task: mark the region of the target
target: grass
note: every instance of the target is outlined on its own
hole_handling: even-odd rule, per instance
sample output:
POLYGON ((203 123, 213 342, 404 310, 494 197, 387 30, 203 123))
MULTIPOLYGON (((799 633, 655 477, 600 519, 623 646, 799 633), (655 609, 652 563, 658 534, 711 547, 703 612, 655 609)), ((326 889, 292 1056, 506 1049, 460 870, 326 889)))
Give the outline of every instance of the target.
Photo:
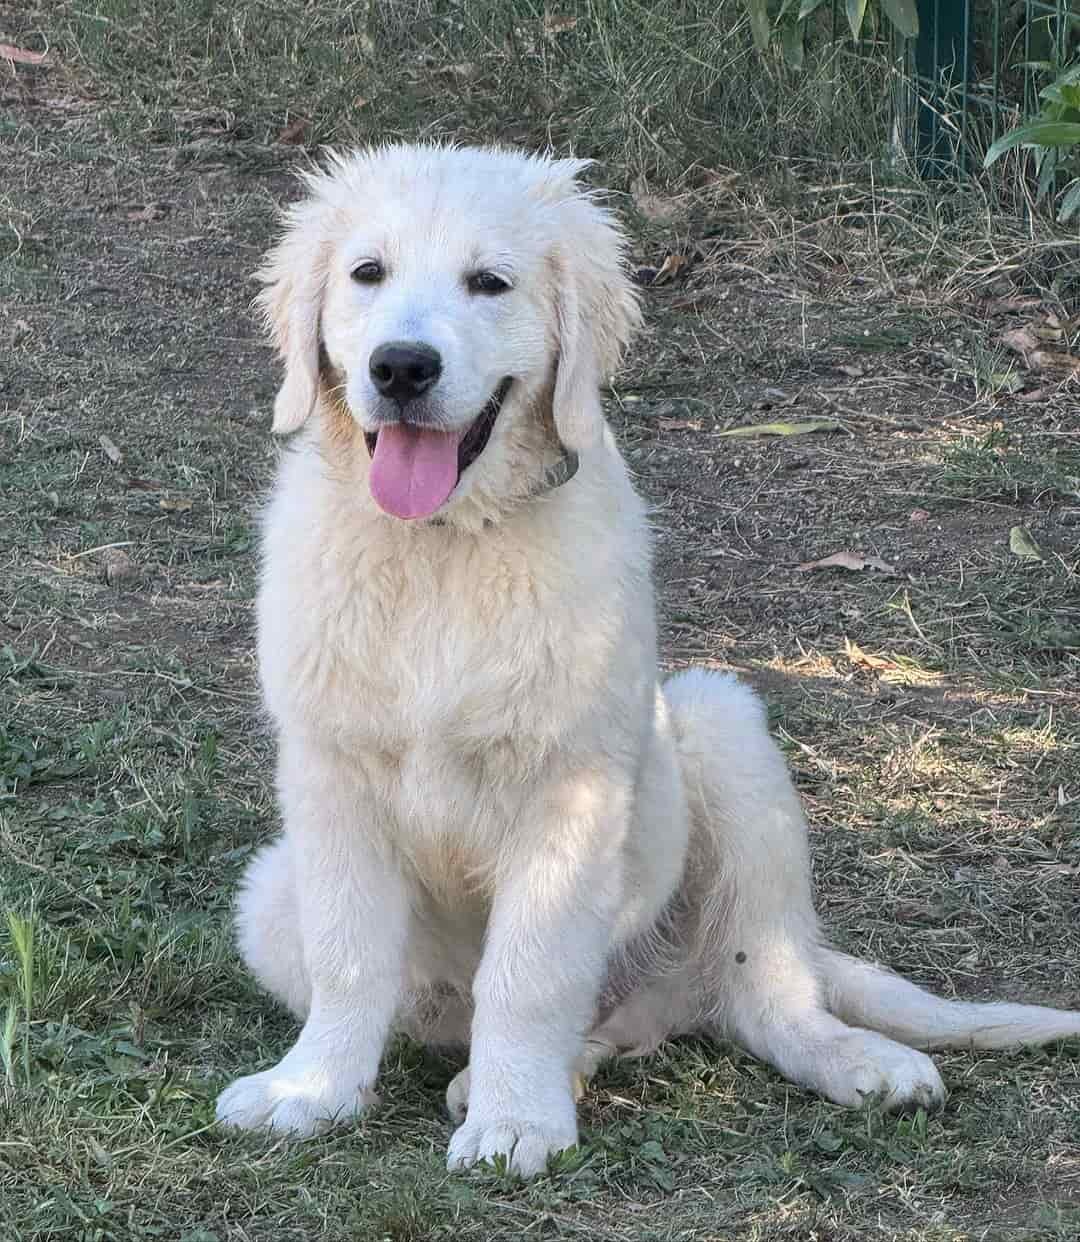
POLYGON ((255 516, 277 453, 265 430, 276 370, 249 314, 253 270, 305 149, 276 139, 299 116, 306 144, 421 133, 574 145, 602 162, 597 174, 633 227, 636 265, 690 255, 689 276, 647 292, 649 324, 607 408, 655 516, 665 664, 734 664, 763 690, 811 818, 819 902, 834 938, 948 994, 1079 1003, 1076 878, 1080 871, 1080 493, 1075 385, 1003 354, 1001 332, 1039 327, 1052 353, 1076 350, 1076 241, 1006 208, 985 183, 952 194, 882 174, 883 94, 871 63, 818 47, 801 79, 756 69, 736 5, 579 3, 562 7, 492 4, 90 3, 0 7, 5 42, 53 49, 49 68, 3 70, 0 284, 0 910, 0 1239, 204 1242, 562 1238, 654 1242, 802 1239, 1067 1239, 1080 1228, 1080 1050, 1074 1044, 1007 1055, 941 1057, 951 1102, 938 1117, 845 1113, 791 1086, 735 1049, 687 1042, 604 1071, 582 1107, 584 1145, 548 1177, 522 1187, 495 1169, 448 1177, 442 1093, 459 1064, 399 1042, 386 1055, 382 1108, 358 1129, 297 1146, 222 1134, 212 1124, 213 1098, 231 1076, 279 1057, 295 1032, 241 971, 230 943, 228 909, 245 858, 274 829, 270 741, 258 706, 252 651, 255 516), (781 439, 718 439, 717 431, 774 419, 832 421, 840 430, 781 439), (844 548, 881 557, 896 574, 798 568, 844 548), (1008 543, 1013 525, 1030 531, 1043 560, 1020 560, 1008 543))
POLYGON ((690 163, 757 151, 763 134, 793 150, 805 147, 799 135, 808 105, 827 112, 833 143, 854 145, 873 112, 880 135, 887 131, 880 98, 885 72, 869 59, 858 76, 845 72, 851 53, 819 50, 804 94, 799 77, 785 75, 785 90, 747 70, 752 52, 748 22, 737 3, 671 5, 582 0, 559 7, 487 0, 467 5, 435 0, 388 4, 239 4, 228 9, 178 0, 99 0, 91 5, 63 5, 55 34, 64 50, 125 101, 111 113, 120 131, 171 142, 195 131, 225 139, 270 139, 294 116, 307 118, 314 140, 370 139, 420 129, 441 133, 496 132, 521 140, 538 113, 548 114, 551 137, 558 143, 585 136, 596 151, 619 147, 622 161, 640 171, 678 172, 690 163), (490 108, 495 92, 503 105, 501 123, 490 108), (742 118, 738 127, 718 123, 718 116, 742 118), (853 106, 862 114, 858 125, 851 124, 853 106))
POLYGON ((1044 441, 1034 452, 1027 451, 1022 437, 1013 437, 1001 427, 994 427, 984 436, 962 438, 944 452, 943 485, 958 497, 1011 502, 1066 502, 1080 493, 1080 449, 1074 436, 1062 436, 1057 443, 1044 441))

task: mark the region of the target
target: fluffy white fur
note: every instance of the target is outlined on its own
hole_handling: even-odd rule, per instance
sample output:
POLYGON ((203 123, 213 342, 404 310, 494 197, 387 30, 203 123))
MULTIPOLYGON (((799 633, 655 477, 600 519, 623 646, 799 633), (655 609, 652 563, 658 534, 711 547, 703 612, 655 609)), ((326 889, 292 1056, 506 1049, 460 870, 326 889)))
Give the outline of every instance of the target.
POLYGON ((644 1054, 672 1034, 695 1031, 733 1039, 792 1079, 845 1106, 877 1093, 893 1106, 939 1104, 946 1090, 924 1047, 995 1047, 1080 1034, 1080 1015, 1030 1006, 948 1002, 824 946, 812 905, 804 816, 754 695, 730 676, 689 670, 658 686, 647 519, 598 405, 598 379, 611 372, 638 316, 613 218, 576 181, 582 165, 503 151, 400 146, 335 157, 308 184, 264 270, 263 304, 287 369, 275 409, 275 430, 303 430, 286 453, 266 517, 258 621, 262 685, 279 737, 278 785, 285 833, 253 860, 237 913, 241 952, 257 978, 304 1022, 297 1042, 276 1066, 232 1083, 217 1103, 221 1121, 308 1136, 369 1106, 386 1037, 395 1027, 432 1042, 467 1042, 472 1060, 447 1093, 458 1127, 449 1146, 451 1168, 505 1153, 524 1176, 576 1140, 575 1079, 612 1053, 644 1054), (405 522, 381 513, 369 494, 363 430, 371 430, 368 358, 379 342, 406 337, 435 344, 445 361, 437 395, 446 426, 468 425, 503 375, 515 379, 488 445, 433 521, 405 522), (540 491, 561 442, 581 453, 578 475, 557 490, 540 491), (470 294, 464 277, 478 267, 499 271, 514 287, 497 298, 470 294), (358 286, 349 271, 371 255, 386 265, 381 285, 358 286))

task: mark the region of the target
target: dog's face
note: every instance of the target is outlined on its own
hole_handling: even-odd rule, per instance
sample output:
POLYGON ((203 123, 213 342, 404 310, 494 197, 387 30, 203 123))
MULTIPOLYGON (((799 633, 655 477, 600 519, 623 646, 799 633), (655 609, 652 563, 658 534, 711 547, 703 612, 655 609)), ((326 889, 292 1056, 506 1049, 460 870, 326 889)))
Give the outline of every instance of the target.
POLYGON ((613 369, 639 312, 622 267, 622 240, 609 217, 576 183, 581 163, 533 158, 504 150, 401 146, 332 159, 326 171, 308 177, 312 195, 290 211, 286 235, 268 258, 262 301, 287 367, 275 408, 275 431, 292 431, 320 405, 347 419, 371 456, 367 483, 383 510, 401 519, 428 518, 487 488, 526 496, 542 474, 543 426, 552 445, 585 452, 600 430, 598 380, 613 369))

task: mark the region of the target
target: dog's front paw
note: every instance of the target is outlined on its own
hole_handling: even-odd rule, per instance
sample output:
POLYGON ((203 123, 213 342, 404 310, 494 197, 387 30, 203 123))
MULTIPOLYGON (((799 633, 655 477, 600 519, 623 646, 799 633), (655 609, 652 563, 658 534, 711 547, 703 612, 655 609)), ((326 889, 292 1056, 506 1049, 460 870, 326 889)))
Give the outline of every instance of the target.
POLYGON ((216 1116, 220 1123, 247 1130, 266 1129, 300 1138, 306 1138, 326 1131, 338 1124, 356 1119, 378 1101, 373 1092, 338 1081, 325 1065, 315 1062, 299 1062, 287 1056, 273 1069, 238 1079, 222 1092, 217 1101, 216 1116))
MULTIPOLYGON (((605 1045, 598 1043, 590 1043, 579 1061, 572 1080, 573 1099, 577 1102, 584 1098, 589 1080, 602 1060, 611 1055, 610 1049, 605 1045)), ((464 1122, 468 1111, 468 1102, 471 1083, 471 1069, 467 1065, 451 1080, 446 1092, 446 1105, 449 1116, 458 1126, 464 1122)))
POLYGON ((509 1170, 523 1177, 532 1177, 544 1171, 549 1156, 577 1145, 576 1119, 572 1116, 568 1119, 512 1118, 475 1119, 466 1121, 454 1134, 449 1147, 448 1168, 452 1170, 467 1168, 479 1162, 490 1161, 499 1155, 506 1156, 509 1170))

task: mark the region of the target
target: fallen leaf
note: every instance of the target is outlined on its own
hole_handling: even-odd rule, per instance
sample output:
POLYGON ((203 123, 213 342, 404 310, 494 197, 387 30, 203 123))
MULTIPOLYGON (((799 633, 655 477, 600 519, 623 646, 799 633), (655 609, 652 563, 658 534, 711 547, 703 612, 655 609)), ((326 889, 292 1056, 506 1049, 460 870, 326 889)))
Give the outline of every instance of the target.
POLYGON ((548 13, 544 16, 544 29, 546 36, 551 37, 573 30, 577 25, 579 19, 575 16, 548 13))
POLYGON ((701 430, 701 422, 687 419, 667 418, 662 417, 657 420, 657 426, 663 430, 690 430, 697 431, 701 430))
POLYGON ((662 264, 653 277, 651 284, 655 286, 666 283, 674 279, 688 265, 688 258, 685 254, 670 253, 665 258, 662 264))
POLYGON ((164 510, 172 512, 189 512, 193 507, 193 501, 185 498, 176 498, 164 497, 159 502, 159 507, 164 510))
POLYGON ((845 638, 845 653, 850 662, 856 665, 877 670, 895 670, 900 667, 895 661, 879 655, 866 652, 856 644, 845 638))
POLYGON ((845 550, 819 560, 803 563, 798 566, 800 571, 807 571, 831 568, 842 568, 854 571, 859 571, 870 568, 886 574, 893 575, 897 573, 896 569, 879 557, 860 554, 845 550))
POLYGON ((813 421, 793 422, 775 422, 756 424, 731 429, 717 433, 721 437, 783 436, 785 437, 820 432, 836 431, 842 429, 842 425, 838 420, 822 419, 813 421))
POLYGON ((1019 354, 1026 359, 1029 354, 1038 347, 1039 342, 1028 326, 1010 330, 1001 334, 1000 341, 1007 348, 1019 354))
POLYGON ((286 145, 301 145, 304 141, 310 122, 309 118, 298 115, 285 125, 277 135, 277 142, 286 145))
POLYGON ((1053 343, 1062 340, 1065 334, 1063 330, 1059 325, 1049 325, 1042 326, 1037 326, 1033 329, 1034 333, 1040 340, 1053 343))
POLYGON ((123 453, 111 438, 105 434, 99 435, 99 442, 107 457, 116 465, 121 465, 123 461, 123 453))
POLYGON ((0 43, 0 58, 14 62, 29 65, 39 65, 47 61, 47 52, 35 52, 4 43, 0 43))
POLYGON ((1080 357, 1066 353, 1058 353, 1040 349, 1036 349, 1025 359, 1031 369, 1054 372, 1070 373, 1080 370, 1080 357))
POLYGON ((1010 529, 1009 546, 1014 555, 1025 560, 1035 560, 1040 561, 1044 558, 1039 548, 1028 531, 1023 526, 1014 526, 1010 529))
POLYGON ((1040 347, 1048 334, 1058 339, 1062 334, 1060 329, 1037 329, 1027 326, 1002 333, 999 339, 1003 345, 1021 355, 1028 369, 1070 374, 1080 370, 1080 356, 1047 350, 1040 347))
POLYGON ((921 508, 916 508, 909 514, 909 521, 913 523, 918 523, 927 521, 931 515, 928 510, 921 508))

